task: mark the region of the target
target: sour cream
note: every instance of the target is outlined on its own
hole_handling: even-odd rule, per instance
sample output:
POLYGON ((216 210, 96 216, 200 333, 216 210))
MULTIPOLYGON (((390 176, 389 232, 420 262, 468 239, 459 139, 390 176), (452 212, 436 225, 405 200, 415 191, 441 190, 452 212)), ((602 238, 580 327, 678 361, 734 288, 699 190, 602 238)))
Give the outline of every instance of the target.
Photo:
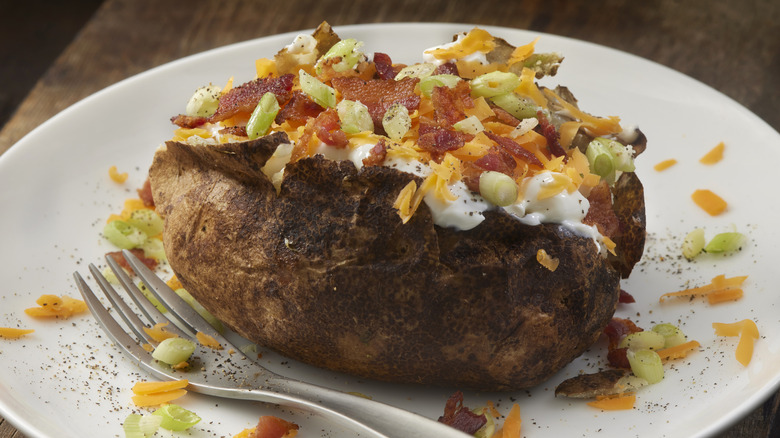
POLYGON ((479 51, 473 53, 456 59, 439 59, 433 56, 430 52, 439 49, 451 48, 460 42, 467 34, 459 33, 455 41, 445 44, 432 47, 423 51, 422 57, 424 62, 433 64, 437 66, 450 62, 454 62, 457 60, 461 60, 469 62, 473 61, 477 61, 483 64, 488 64, 486 54, 479 51))

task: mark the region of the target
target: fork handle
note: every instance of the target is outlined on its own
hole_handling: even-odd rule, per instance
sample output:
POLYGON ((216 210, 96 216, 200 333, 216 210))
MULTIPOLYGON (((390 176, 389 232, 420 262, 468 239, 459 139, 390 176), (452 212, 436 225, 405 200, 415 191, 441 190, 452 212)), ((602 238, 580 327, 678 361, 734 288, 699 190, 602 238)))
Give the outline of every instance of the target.
POLYGON ((248 391, 244 394, 247 399, 269 402, 278 402, 278 400, 269 400, 269 397, 284 398, 288 401, 298 402, 304 409, 317 411, 327 416, 337 416, 344 420, 351 420, 352 426, 364 432, 369 432, 378 437, 390 438, 428 437, 445 438, 466 438, 473 437, 452 427, 418 414, 389 405, 342 392, 295 380, 277 380, 272 378, 265 382, 269 391, 261 389, 248 391))

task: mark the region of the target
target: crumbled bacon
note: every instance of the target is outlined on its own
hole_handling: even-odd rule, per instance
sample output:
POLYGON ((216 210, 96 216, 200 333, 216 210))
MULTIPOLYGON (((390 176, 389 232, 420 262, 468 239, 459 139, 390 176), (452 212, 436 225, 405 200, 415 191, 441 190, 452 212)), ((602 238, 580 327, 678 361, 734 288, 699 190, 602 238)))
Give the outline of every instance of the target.
POLYGON ((541 134, 546 138, 548 147, 551 153, 555 156, 566 156, 566 153, 560 144, 558 132, 552 124, 548 120, 544 113, 541 110, 537 112, 537 119, 539 122, 538 128, 541 130, 541 134))
POLYGON ((240 126, 233 126, 224 128, 219 130, 219 133, 224 135, 225 134, 246 137, 247 135, 246 125, 240 126))
POLYGON ((490 106, 495 115, 497 119, 501 122, 514 127, 519 126, 520 120, 515 117, 511 114, 505 110, 497 106, 490 106))
POLYGON ((378 52, 374 53, 373 61, 375 65, 377 74, 379 78, 384 80, 389 79, 394 79, 400 70, 395 68, 392 63, 390 56, 384 53, 378 52))
POLYGON ((315 102, 306 94, 299 90, 294 90, 290 99, 280 110, 275 119, 276 124, 281 124, 286 121, 293 126, 299 126, 305 124, 309 118, 316 118, 325 109, 315 102))
POLYGON ((468 408, 463 406, 463 395, 461 391, 457 391, 447 400, 444 411, 444 415, 439 417, 438 421, 448 425, 469 435, 473 435, 488 422, 484 413, 477 415, 468 408))
POLYGON ((484 131, 484 134, 503 148, 513 156, 527 163, 543 167, 543 165, 539 159, 531 152, 521 146, 512 139, 495 134, 489 131, 484 131))
POLYGON ((362 160, 363 166, 379 166, 383 164, 385 159, 387 155, 387 148, 386 143, 384 138, 381 138, 377 144, 369 151, 369 155, 362 160))
POLYGON ((375 132, 383 135, 382 119, 388 108, 395 103, 403 105, 411 112, 419 108, 420 98, 414 91, 419 79, 415 78, 405 78, 398 81, 391 79, 385 80, 381 79, 363 80, 357 77, 337 77, 332 80, 332 86, 341 93, 344 99, 358 101, 366 105, 374 123, 375 132))
POLYGON ((258 423, 252 432, 246 438, 291 438, 296 436, 299 428, 297 424, 289 422, 278 417, 269 415, 260 417, 258 423))
POLYGON ((517 165, 517 163, 510 154, 506 150, 499 148, 495 148, 485 155, 481 157, 474 162, 474 165, 485 171, 494 171, 506 174, 511 176, 517 165))
POLYGON ((635 301, 634 297, 623 289, 621 289, 620 292, 619 299, 619 303, 625 303, 623 304, 630 303, 634 303, 635 301))
POLYGON ((610 351, 616 349, 621 339, 626 335, 642 331, 643 330, 631 321, 623 318, 613 317, 603 331, 607 337, 610 345, 608 347, 610 351))
POLYGON ((338 114, 335 109, 330 108, 321 113, 315 118, 314 131, 319 139, 324 143, 330 146, 342 148, 347 146, 348 140, 345 132, 341 130, 338 114))
POLYGON ((214 115, 207 120, 213 122, 225 120, 239 113, 244 112, 248 113, 254 110, 260 100, 265 93, 270 92, 276 95, 278 101, 282 104, 289 100, 293 84, 294 74, 288 74, 278 77, 273 77, 259 78, 236 87, 235 87, 219 98, 219 105, 214 115))
POLYGON ((433 72, 434 75, 445 74, 453 74, 451 75, 459 76, 457 65, 453 62, 447 62, 437 66, 433 72))
POLYGON ((191 116, 180 114, 175 116, 170 119, 172 123, 180 127, 189 129, 196 128, 203 125, 207 122, 207 118, 198 116, 191 116))
POLYGON ((627 348, 615 348, 617 349, 610 350, 607 355, 608 362, 612 367, 619 368, 630 368, 630 363, 627 357, 627 348))
POLYGON ((470 89, 468 85, 465 81, 461 81, 455 88, 450 88, 445 86, 439 87, 435 87, 432 91, 431 99, 434 109, 434 115, 437 122, 442 125, 451 126, 460 121, 466 118, 465 110, 474 106, 473 102, 470 96, 470 89))
POLYGON ((147 177, 143 185, 140 189, 137 189, 138 196, 146 207, 153 207, 155 206, 153 198, 151 186, 150 179, 147 177))
POLYGON ((612 194, 607 183, 602 180, 598 185, 593 188, 587 198, 590 204, 588 212, 581 222, 587 225, 596 225, 600 233, 611 238, 618 234, 620 223, 613 209, 612 198, 612 194))
MULTIPOLYGON (((154 259, 145 257, 143 250, 139 249, 131 249, 130 252, 135 256, 145 265, 150 269, 156 269, 158 262, 154 259)), ((131 271, 131 268, 129 264, 121 251, 116 251, 105 254, 111 257, 123 268, 128 271, 131 271)))
POLYGON ((457 131, 451 128, 439 126, 428 120, 420 120, 418 144, 422 149, 431 153, 435 157, 442 156, 445 152, 458 149, 464 145, 467 141, 471 141, 475 136, 457 131))

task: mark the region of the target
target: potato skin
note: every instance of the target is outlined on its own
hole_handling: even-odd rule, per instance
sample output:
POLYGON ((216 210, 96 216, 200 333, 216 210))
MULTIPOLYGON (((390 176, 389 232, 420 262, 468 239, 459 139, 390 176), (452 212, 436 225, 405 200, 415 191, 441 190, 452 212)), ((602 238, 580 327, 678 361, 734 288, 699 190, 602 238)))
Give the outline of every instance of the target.
POLYGON ((538 385, 591 346, 612 316, 618 301, 620 273, 598 252, 594 243, 558 225, 527 226, 498 210, 487 211, 484 223, 466 232, 435 226, 425 203, 405 225, 392 205, 401 189, 416 176, 383 167, 365 167, 358 172, 352 163, 331 161, 318 157, 303 159, 287 166, 279 195, 260 169, 279 143, 287 141, 283 133, 253 141, 215 146, 196 146, 171 142, 157 152, 149 174, 157 210, 165 219, 164 243, 171 266, 188 291, 225 324, 247 338, 287 356, 318 366, 380 380, 452 386, 483 390, 514 390, 538 385), (535 261, 540 248, 561 261, 553 273, 535 261))

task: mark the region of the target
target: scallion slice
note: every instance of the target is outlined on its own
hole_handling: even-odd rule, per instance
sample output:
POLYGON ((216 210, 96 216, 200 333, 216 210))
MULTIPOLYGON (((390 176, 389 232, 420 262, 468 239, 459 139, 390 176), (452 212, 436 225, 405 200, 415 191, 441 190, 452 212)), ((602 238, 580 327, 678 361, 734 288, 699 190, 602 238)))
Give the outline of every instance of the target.
POLYGON ((130 215, 126 222, 130 225, 142 231, 148 236, 155 236, 163 232, 164 220, 153 210, 144 208, 142 209, 134 210, 130 215))
POLYGON ((359 50, 363 43, 352 38, 341 40, 332 46, 316 63, 315 70, 319 76, 322 72, 322 66, 323 62, 331 58, 337 57, 341 57, 341 61, 332 65, 333 70, 337 72, 343 72, 354 68, 359 62, 365 58, 364 54, 359 50))
POLYGON ((113 220, 105 225, 103 231, 103 236, 116 246, 122 249, 132 249, 141 245, 147 240, 147 236, 144 232, 122 220, 113 220))
POLYGON ((401 140, 411 127, 412 123, 408 110, 405 106, 399 103, 395 103, 388 108, 383 117, 382 124, 389 138, 396 140, 401 140))
POLYGON ((367 107, 359 101, 343 100, 338 103, 336 107, 341 124, 342 130, 347 133, 352 134, 365 131, 373 132, 373 121, 367 107))
POLYGON ((648 383, 652 384, 660 382, 664 376, 664 371, 663 364, 659 355, 654 351, 648 349, 635 351, 629 349, 627 352, 627 357, 632 371, 637 377, 644 378, 648 383))
POLYGON ((705 234, 703 229, 695 229, 688 233, 684 239, 682 246, 682 254, 686 259, 691 260, 701 253, 705 246, 705 234))
POLYGON ((436 65, 429 63, 423 63, 419 64, 415 64, 402 68, 394 78, 397 81, 406 78, 406 77, 419 78, 421 79, 429 76, 433 73, 436 68, 436 65))
POLYGON ((663 348, 670 348, 684 343, 688 340, 686 336, 677 326, 667 323, 656 324, 652 329, 652 331, 658 333, 663 336, 664 340, 663 348))
POLYGON ((194 413, 176 404, 166 404, 153 412, 153 415, 161 417, 160 427, 173 431, 183 431, 193 426, 202 420, 200 417, 194 413))
POLYGON ((516 183, 509 175, 494 171, 485 171, 480 175, 479 182, 479 189, 480 193, 485 199, 494 204, 502 207, 514 204, 517 199, 518 193, 518 188, 516 183))
POLYGON ((508 93, 516 89, 520 84, 520 78, 514 73, 495 71, 478 76, 471 81, 472 95, 479 97, 492 97, 508 93))
POLYGON ((251 115, 246 127, 247 135, 251 140, 267 134, 274 120, 280 109, 280 106, 275 95, 270 92, 266 92, 260 100, 251 115))
POLYGON ((640 331, 642 332, 631 333, 621 340, 618 346, 620 348, 627 348, 630 350, 643 350, 647 349, 654 350, 664 348, 665 343, 665 339, 663 335, 654 331, 640 331))
POLYGON ((142 416, 139 414, 129 414, 125 419, 122 425, 125 434, 125 438, 145 438, 145 434, 141 431, 140 423, 142 416))
POLYGON ((303 70, 299 70, 299 78, 302 91, 308 95, 319 105, 325 108, 335 107, 337 102, 335 89, 323 83, 313 76, 303 70))
POLYGON ((152 357, 160 361, 171 365, 175 365, 188 360, 193 353, 196 347, 194 342, 180 337, 176 337, 166 339, 159 344, 152 353, 152 357))
POLYGON ((516 118, 520 120, 535 117, 538 108, 534 102, 530 100, 522 98, 512 92, 507 93, 495 96, 490 99, 497 106, 508 112, 516 118))
POLYGON ((455 123, 452 127, 459 131, 470 134, 475 135, 485 129, 478 117, 473 115, 455 123))
POLYGON ((428 76, 420 80, 419 86, 421 91, 426 97, 430 97, 435 87, 441 87, 445 86, 449 88, 454 88, 458 82, 462 80, 459 76, 450 74, 442 74, 436 75, 428 76))
POLYGON ((709 253, 719 253, 730 252, 738 249, 742 246, 744 239, 744 234, 737 232, 727 232, 725 233, 720 233, 714 236, 704 248, 705 251, 709 253))
POLYGON ((154 259, 161 262, 167 261, 167 257, 164 249, 162 240, 158 238, 147 238, 145 242, 138 247, 144 251, 145 257, 154 259))
POLYGON ((594 140, 589 143, 589 144, 586 150, 586 154, 591 172, 596 174, 610 182, 614 177, 616 171, 613 156, 609 149, 601 142, 594 140))
POLYGON ((202 87, 195 91, 195 92, 186 105, 185 114, 189 116, 198 117, 208 117, 214 114, 218 107, 221 88, 210 84, 210 85, 202 87))

